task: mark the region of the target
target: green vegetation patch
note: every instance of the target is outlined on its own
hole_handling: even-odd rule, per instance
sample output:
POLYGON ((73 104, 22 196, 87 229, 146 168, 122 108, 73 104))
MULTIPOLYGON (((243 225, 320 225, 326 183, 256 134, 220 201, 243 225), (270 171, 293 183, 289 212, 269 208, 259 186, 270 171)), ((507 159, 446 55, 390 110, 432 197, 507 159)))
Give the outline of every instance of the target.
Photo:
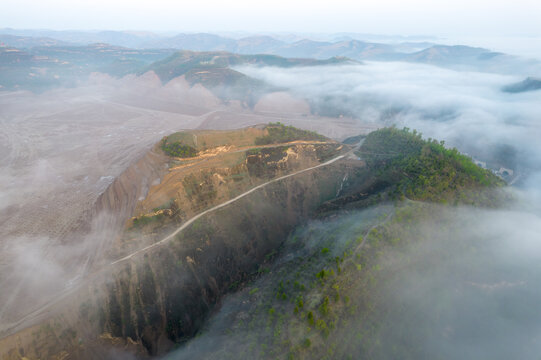
POLYGON ((488 170, 480 168, 468 157, 459 153, 456 148, 450 149, 446 148, 443 141, 439 142, 432 139, 425 140, 420 133, 405 128, 400 130, 393 127, 378 130, 369 134, 357 154, 365 159, 369 168, 375 172, 381 181, 392 184, 393 188, 392 193, 393 197, 398 198, 406 197, 410 199, 444 202, 450 201, 464 203, 471 194, 471 190, 505 185, 503 181, 488 170))
POLYGON ((137 229, 140 228, 144 227, 150 224, 158 223, 162 223, 165 220, 166 216, 163 212, 155 215, 142 215, 133 219, 133 228, 137 229))
POLYGON ((175 134, 169 136, 162 139, 161 148, 166 154, 173 157, 188 158, 197 156, 198 152, 194 147, 185 144, 180 141, 174 138, 179 136, 175 134))
POLYGON ((299 129, 292 126, 287 126, 279 122, 274 123, 270 123, 267 127, 268 135, 256 138, 255 143, 257 145, 263 145, 284 143, 294 141, 300 140, 311 141, 326 141, 327 138, 315 132, 306 130, 299 129))
MULTIPOLYGON (((417 328, 414 316, 388 299, 386 290, 400 285, 399 276, 407 266, 411 271, 425 271, 424 267, 416 267, 416 255, 427 245, 444 234, 450 245, 454 244, 453 234, 462 226, 463 221, 476 222, 471 216, 458 217, 462 207, 443 206, 427 202, 406 200, 369 208, 360 212, 344 213, 298 228, 285 242, 276 255, 272 252, 268 259, 278 257, 276 263, 267 270, 258 272, 260 277, 245 290, 237 294, 238 317, 227 314, 224 323, 227 327, 226 336, 219 339, 219 356, 224 359, 247 358, 339 359, 356 358, 377 359, 388 358, 415 359, 423 358, 418 339, 410 336, 412 328, 417 328), (387 340, 390 333, 397 339, 407 338, 408 342, 387 340), (394 322, 396 318, 403 320, 398 325, 394 322)), ((423 140, 421 135, 408 129, 399 130, 391 128, 377 131, 368 136, 359 152, 365 159, 374 180, 385 179, 398 198, 407 196, 413 199, 441 202, 451 199, 460 199, 471 190, 479 194, 483 188, 503 185, 502 181, 492 174, 475 166, 469 158, 458 153, 457 149, 446 149, 443 143, 432 140, 423 140)), ((425 322, 419 330, 421 340, 436 332, 432 322, 425 322)), ((448 256, 445 248, 434 257, 425 257, 436 266, 448 256)), ((199 358, 210 359, 218 357, 211 348, 207 354, 199 348, 196 353, 199 358)), ((455 288, 451 288, 439 297, 445 307, 445 296, 456 292, 455 288)), ((485 205, 482 198, 470 197, 472 205, 485 205)), ((477 251, 463 240, 463 253, 477 251)))
POLYGON ((238 310, 241 315, 233 321, 227 319, 226 337, 220 336, 219 356, 211 348, 209 354, 198 350, 197 357, 204 359, 210 359, 218 357, 225 359, 237 359, 242 352, 244 358, 291 358, 300 359, 325 358, 342 358, 343 352, 332 345, 337 339, 336 330, 345 328, 350 317, 350 281, 357 281, 360 273, 354 265, 357 261, 355 251, 358 246, 356 242, 360 235, 365 235, 381 216, 386 214, 391 208, 387 206, 365 212, 362 216, 349 217, 339 224, 315 223, 306 228, 300 228, 286 242, 287 252, 292 255, 288 260, 266 271, 260 271, 261 279, 252 284, 239 294, 236 302, 241 304, 238 310))
MULTIPOLYGON (((422 274, 426 270, 418 264, 419 258, 436 270, 439 263, 447 261, 449 251, 456 244, 453 235, 467 215, 460 217, 460 208, 421 202, 405 201, 392 206, 388 205, 317 222, 299 228, 286 240, 284 251, 288 255, 244 291, 236 295, 233 313, 219 318, 223 323, 202 336, 202 342, 193 341, 193 352, 201 359, 236 359, 241 352, 244 358, 279 359, 417 359, 434 357, 423 357, 423 339, 433 337, 447 320, 437 318, 451 297, 458 297, 456 287, 443 288, 434 294, 427 294, 427 303, 431 303, 430 297, 435 296, 436 309, 428 320, 417 323, 422 317, 397 305, 403 304, 401 299, 389 298, 389 289, 403 286, 401 279, 408 279, 407 271, 422 274), (441 237, 447 238, 445 245, 431 250, 430 243, 441 237), (214 349, 203 348, 209 337, 218 343, 214 349), (429 251, 430 256, 423 256, 423 251, 429 251)), ((456 239, 461 252, 470 257, 478 251, 468 240, 456 239)), ((463 272, 467 273, 470 266, 481 268, 482 264, 467 265, 463 272)), ((186 348, 188 355, 192 349, 186 348)))
POLYGON ((324 144, 326 145, 316 145, 316 155, 318 159, 320 162, 324 162, 338 155, 338 147, 335 145, 328 145, 324 144))

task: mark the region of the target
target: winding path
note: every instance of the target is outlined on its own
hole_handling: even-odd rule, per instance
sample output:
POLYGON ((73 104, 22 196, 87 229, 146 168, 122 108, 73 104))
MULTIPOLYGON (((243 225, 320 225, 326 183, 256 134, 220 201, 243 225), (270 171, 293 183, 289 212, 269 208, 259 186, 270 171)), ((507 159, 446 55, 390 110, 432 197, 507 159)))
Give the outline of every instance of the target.
POLYGON ((4 338, 17 332, 39 321, 44 319, 53 312, 52 306, 65 299, 72 294, 85 283, 94 279, 100 274, 102 274, 108 269, 120 263, 127 261, 140 254, 145 253, 174 239, 176 235, 185 229, 198 219, 209 213, 224 207, 248 195, 273 183, 319 168, 327 166, 352 154, 360 144, 346 153, 338 156, 323 163, 282 176, 266 182, 255 187, 225 202, 208 209, 196 215, 184 223, 168 236, 157 242, 135 251, 130 254, 112 262, 96 272, 84 278, 77 284, 62 291, 56 297, 37 309, 32 311, 22 318, 15 322, 10 324, 4 324, 3 330, 0 326, 0 339, 4 338))
POLYGON ((345 157, 348 154, 342 154, 326 162, 309 168, 303 169, 287 175, 282 176, 259 185, 225 202, 208 209, 194 216, 179 227, 172 233, 163 239, 157 242, 136 251, 124 257, 110 263, 111 266, 121 262, 126 261, 139 254, 144 253, 171 240, 179 233, 201 217, 211 212, 215 211, 232 203, 268 185, 282 180, 311 170, 329 165, 345 157))

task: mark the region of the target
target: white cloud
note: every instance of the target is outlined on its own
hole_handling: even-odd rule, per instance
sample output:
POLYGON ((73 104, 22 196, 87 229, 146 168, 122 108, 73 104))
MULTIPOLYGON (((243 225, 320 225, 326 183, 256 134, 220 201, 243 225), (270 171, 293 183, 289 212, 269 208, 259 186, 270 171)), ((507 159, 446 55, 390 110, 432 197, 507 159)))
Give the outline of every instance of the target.
POLYGON ((518 152, 520 166, 538 170, 541 153, 541 145, 538 140, 541 136, 539 92, 512 94, 502 92, 501 87, 523 79, 519 77, 475 72, 459 72, 426 65, 398 63, 374 62, 360 65, 297 68, 293 69, 263 68, 247 67, 240 70, 251 76, 262 79, 274 85, 288 87, 297 95, 311 100, 317 104, 330 104, 357 117, 362 122, 379 122, 418 129, 426 136, 444 140, 449 144, 478 157, 490 158, 499 145, 507 144, 515 148, 518 152))

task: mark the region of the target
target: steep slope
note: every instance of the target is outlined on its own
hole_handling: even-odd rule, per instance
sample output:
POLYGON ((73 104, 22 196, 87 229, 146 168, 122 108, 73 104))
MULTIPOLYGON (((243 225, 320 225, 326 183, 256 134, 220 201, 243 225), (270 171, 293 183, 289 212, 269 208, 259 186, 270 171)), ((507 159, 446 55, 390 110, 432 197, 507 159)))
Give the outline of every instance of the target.
POLYGON ((173 157, 166 162, 168 170, 159 182, 155 182, 145 197, 136 204, 134 216, 128 224, 128 230, 122 238, 113 257, 119 258, 132 251, 152 243, 171 232, 179 224, 207 209, 222 203, 272 179, 315 166, 336 156, 346 149, 343 146, 312 132, 300 130, 277 123, 264 127, 255 127, 232 131, 196 131, 176 133, 163 139, 159 147, 173 157))
MULTIPOLYGON (((388 296, 391 282, 397 289, 404 270, 423 271, 413 260, 426 264, 444 260, 446 247, 434 254, 435 258, 422 259, 410 250, 441 243, 442 236, 451 237, 461 226, 456 208, 438 206, 433 203, 408 200, 389 202, 390 198, 428 199, 424 193, 431 193, 430 202, 440 202, 452 198, 479 206, 493 206, 501 203, 493 190, 503 183, 493 175, 477 168, 472 162, 435 142, 422 140, 419 135, 404 130, 385 129, 369 134, 359 152, 367 158, 366 180, 358 187, 349 187, 343 196, 320 207, 318 220, 298 228, 290 234, 267 273, 224 302, 222 309, 195 339, 167 358, 186 359, 194 357, 203 359, 266 358, 326 359, 343 358, 427 358, 418 339, 410 335, 415 325, 409 322, 414 315, 401 312, 400 301, 388 296), (417 176, 430 175, 430 170, 453 169, 455 173, 450 179, 443 177, 432 178, 428 184, 418 182, 408 164, 412 161, 419 164, 417 176), (467 198, 474 191, 481 193, 487 190, 485 195, 467 198), (413 187, 403 186, 405 182, 413 187)), ((428 337, 435 325, 425 322, 419 332, 428 337)), ((467 240, 457 239, 462 252, 469 246, 467 240)))
MULTIPOLYGON (((423 140, 419 134, 407 130, 385 129, 370 133, 359 148, 337 143, 313 133, 278 124, 233 131, 200 131, 175 133, 163 139, 152 152, 158 154, 160 149, 175 156, 156 158, 151 167, 139 163, 138 169, 162 174, 160 180, 152 183, 145 198, 140 197, 123 235, 117 238, 110 250, 107 264, 61 295, 58 302, 29 317, 0 341, 2 359, 55 357, 92 358, 117 358, 121 350, 142 358, 166 353, 183 343, 188 342, 173 358, 268 358, 284 357, 307 358, 345 358, 352 354, 379 355, 388 352, 381 337, 387 332, 385 284, 397 270, 396 265, 383 273, 380 266, 392 260, 392 253, 431 239, 441 229, 453 231, 448 222, 454 211, 433 203, 451 203, 493 207, 501 204, 502 197, 495 191, 504 183, 491 173, 477 167, 467 158, 433 140, 423 140), (161 162, 169 167, 165 175, 156 164, 161 162), (437 223, 436 232, 421 225, 437 223), (221 305, 224 295, 237 291, 221 305), (299 227, 308 220, 316 218, 315 222, 299 227)), ((414 358, 418 353, 408 344, 396 348, 414 358)), ((132 188, 131 200, 142 189, 132 188)))
POLYGON ((115 350, 124 349, 143 357, 168 351, 177 342, 186 340, 195 334, 208 314, 223 295, 256 274, 268 255, 274 253, 291 229, 308 216, 323 202, 336 196, 345 175, 363 164, 357 160, 342 160, 348 149, 340 144, 308 132, 277 124, 237 131, 200 131, 174 134, 166 139, 112 184, 111 189, 99 201, 100 206, 125 213, 139 199, 132 220, 126 224, 126 232, 109 247, 107 261, 95 262, 103 264, 60 293, 56 300, 30 314, 4 332, 0 341, 2 360, 25 356, 29 358, 51 358, 69 356, 76 358, 115 358, 115 350), (196 155, 188 158, 164 157, 158 153, 165 141, 169 144, 179 142, 196 150, 196 155), (271 129, 280 129, 279 134, 288 133, 287 143, 281 143, 271 129), (255 145, 256 139, 269 137, 277 140, 268 145, 255 145), (147 174, 144 181, 136 180, 138 175, 147 174), (145 197, 145 187, 150 185, 149 194, 145 197), (167 236, 181 226, 183 230, 167 236), (161 173, 161 181, 152 181, 161 173))

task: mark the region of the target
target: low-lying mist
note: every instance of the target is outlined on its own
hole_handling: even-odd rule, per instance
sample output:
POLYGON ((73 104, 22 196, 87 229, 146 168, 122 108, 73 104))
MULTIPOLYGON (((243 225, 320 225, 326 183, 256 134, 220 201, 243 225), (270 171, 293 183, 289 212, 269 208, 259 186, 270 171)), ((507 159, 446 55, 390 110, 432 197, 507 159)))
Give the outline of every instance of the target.
POLYGON ((541 146, 539 142, 541 105, 538 92, 511 95, 501 92, 502 87, 521 79, 512 76, 447 70, 431 66, 396 63, 368 63, 357 65, 286 69, 243 67, 240 71, 279 87, 289 88, 291 93, 308 101, 316 114, 352 116, 360 121, 413 128, 471 155, 496 171, 503 167, 514 171, 506 180, 518 186, 504 206, 498 209, 424 205, 412 210, 414 220, 395 223, 397 238, 379 253, 372 253, 373 244, 355 248, 354 253, 376 255, 368 270, 354 275, 346 270, 341 276, 349 277, 348 286, 336 301, 337 313, 346 301, 357 310, 329 321, 322 312, 322 292, 318 290, 318 271, 330 265, 321 253, 342 254, 363 233, 358 225, 367 220, 371 209, 308 224, 290 236, 270 272, 238 293, 228 297, 200 335, 167 358, 233 358, 238 355, 253 358, 297 357, 301 358, 444 359, 480 359, 537 358, 541 348, 541 316, 536 309, 540 300, 541 214, 539 204, 541 146), (315 319, 327 320, 321 324, 311 320, 309 313, 292 307, 299 302, 290 298, 299 294, 292 284, 299 272, 308 272, 312 278, 303 297, 305 306, 311 302, 315 319), (333 329, 329 336, 326 330, 330 325, 333 329), (293 288, 293 296, 285 290, 293 288))
POLYGON ((501 91, 502 87, 523 79, 514 76, 449 70, 427 65, 385 62, 368 62, 362 65, 330 66, 315 68, 310 67, 289 69, 244 67, 240 70, 248 75, 265 81, 273 85, 289 88, 297 96, 308 99, 314 112, 329 115, 350 115, 364 122, 374 122, 384 125, 406 126, 420 131, 426 136, 446 141, 448 146, 456 146, 460 151, 465 152, 486 163, 490 167, 497 169, 503 167, 518 171, 522 180, 529 174, 540 170, 541 148, 538 140, 541 134, 540 119, 541 109, 540 92, 508 94, 501 91))
POLYGON ((494 210, 409 203, 399 205, 396 213, 388 207, 360 211, 321 221, 312 222, 300 228, 289 237, 282 252, 269 272, 236 294, 228 296, 201 334, 166 359, 209 358, 304 358, 439 359, 535 359, 541 350, 541 315, 536 309, 541 299, 541 246, 538 235, 541 231, 541 216, 516 210, 494 210), (414 222, 397 222, 400 238, 374 252, 370 249, 377 245, 371 241, 359 248, 355 241, 371 227, 395 217, 408 206, 412 207, 414 222), (328 276, 339 297, 331 297, 326 315, 321 310, 322 294, 330 294, 316 272, 330 267, 328 259, 353 252, 340 266, 342 271, 328 276), (312 323, 305 312, 313 308, 314 317, 325 321, 332 329, 329 334, 322 325, 312 323), (289 303, 298 304, 298 292, 305 304, 299 312, 289 303), (363 263, 362 267, 348 269, 348 261, 363 263), (307 287, 296 293, 292 281, 307 287), (365 265, 362 255, 368 253, 374 258, 365 265), (281 291, 289 297, 282 300, 281 291))
POLYGON ((189 86, 185 79, 175 79, 163 85, 154 73, 117 79, 94 74, 89 83, 70 89, 58 89, 40 94, 17 92, 0 92, 0 244, 0 331, 79 283, 94 262, 99 264, 119 228, 112 214, 91 214, 96 200, 121 173, 165 135, 177 130, 196 128, 229 129, 273 121, 281 121, 341 139, 361 132, 364 124, 407 126, 468 153, 494 170, 505 168, 513 171, 506 179, 521 189, 514 194, 515 201, 498 210, 434 206, 434 216, 415 220, 414 229, 404 223, 401 247, 387 247, 378 262, 380 270, 371 269, 368 277, 361 271, 346 280, 351 287, 341 296, 358 309, 347 321, 332 323, 340 328, 326 339, 323 325, 313 325, 306 333, 306 317, 286 328, 280 328, 293 313, 287 302, 275 305, 286 281, 292 288, 299 271, 306 285, 313 283, 305 305, 321 304, 322 296, 316 290, 321 269, 350 250, 361 256, 367 250, 356 241, 374 226, 389 219, 396 210, 391 206, 379 207, 312 222, 298 229, 261 269, 259 279, 227 298, 199 336, 186 344, 170 358, 239 358, 239 353, 251 358, 289 355, 287 336, 300 344, 299 352, 309 358, 311 349, 335 349, 333 354, 320 353, 321 358, 398 358, 425 359, 534 358, 541 349, 541 317, 535 310, 541 299, 540 291, 541 177, 541 105, 539 92, 511 94, 500 91, 504 86, 524 79, 509 75, 454 71, 426 65, 384 62, 369 62, 355 65, 285 68, 240 67, 238 71, 285 91, 267 95, 251 109, 234 102, 226 104, 200 85, 189 86))
POLYGON ((96 202, 100 196, 126 168, 140 158, 163 136, 179 128, 196 126, 199 122, 196 117, 185 113, 177 113, 155 110, 144 105, 138 107, 131 104, 152 91, 144 80, 126 79, 122 81, 104 77, 77 88, 53 90, 42 94, 19 92, 0 92, 0 168, 0 288, 0 331, 69 287, 83 276, 93 262, 99 260, 118 229, 110 229, 118 213, 98 214, 96 202))
POLYGON ((72 88, 57 88, 38 94, 25 91, 0 91, 0 289, 0 332, 33 310, 42 306, 59 294, 75 285, 97 264, 102 264, 117 232, 121 230, 126 213, 134 209, 123 209, 117 204, 140 188, 143 199, 154 178, 140 170, 135 171, 139 175, 118 187, 118 194, 97 204, 104 193, 124 171, 139 160, 164 136, 183 129, 233 129, 280 120, 342 138, 357 128, 354 123, 329 124, 328 119, 300 115, 295 103, 289 108, 280 108, 284 96, 261 102, 258 107, 267 112, 263 114, 235 103, 225 104, 210 91, 199 84, 191 86, 184 78, 176 78, 165 84, 152 72, 138 77, 132 75, 119 79, 103 74, 92 74, 90 80, 72 88), (100 213, 104 207, 113 207, 115 211, 100 213))

